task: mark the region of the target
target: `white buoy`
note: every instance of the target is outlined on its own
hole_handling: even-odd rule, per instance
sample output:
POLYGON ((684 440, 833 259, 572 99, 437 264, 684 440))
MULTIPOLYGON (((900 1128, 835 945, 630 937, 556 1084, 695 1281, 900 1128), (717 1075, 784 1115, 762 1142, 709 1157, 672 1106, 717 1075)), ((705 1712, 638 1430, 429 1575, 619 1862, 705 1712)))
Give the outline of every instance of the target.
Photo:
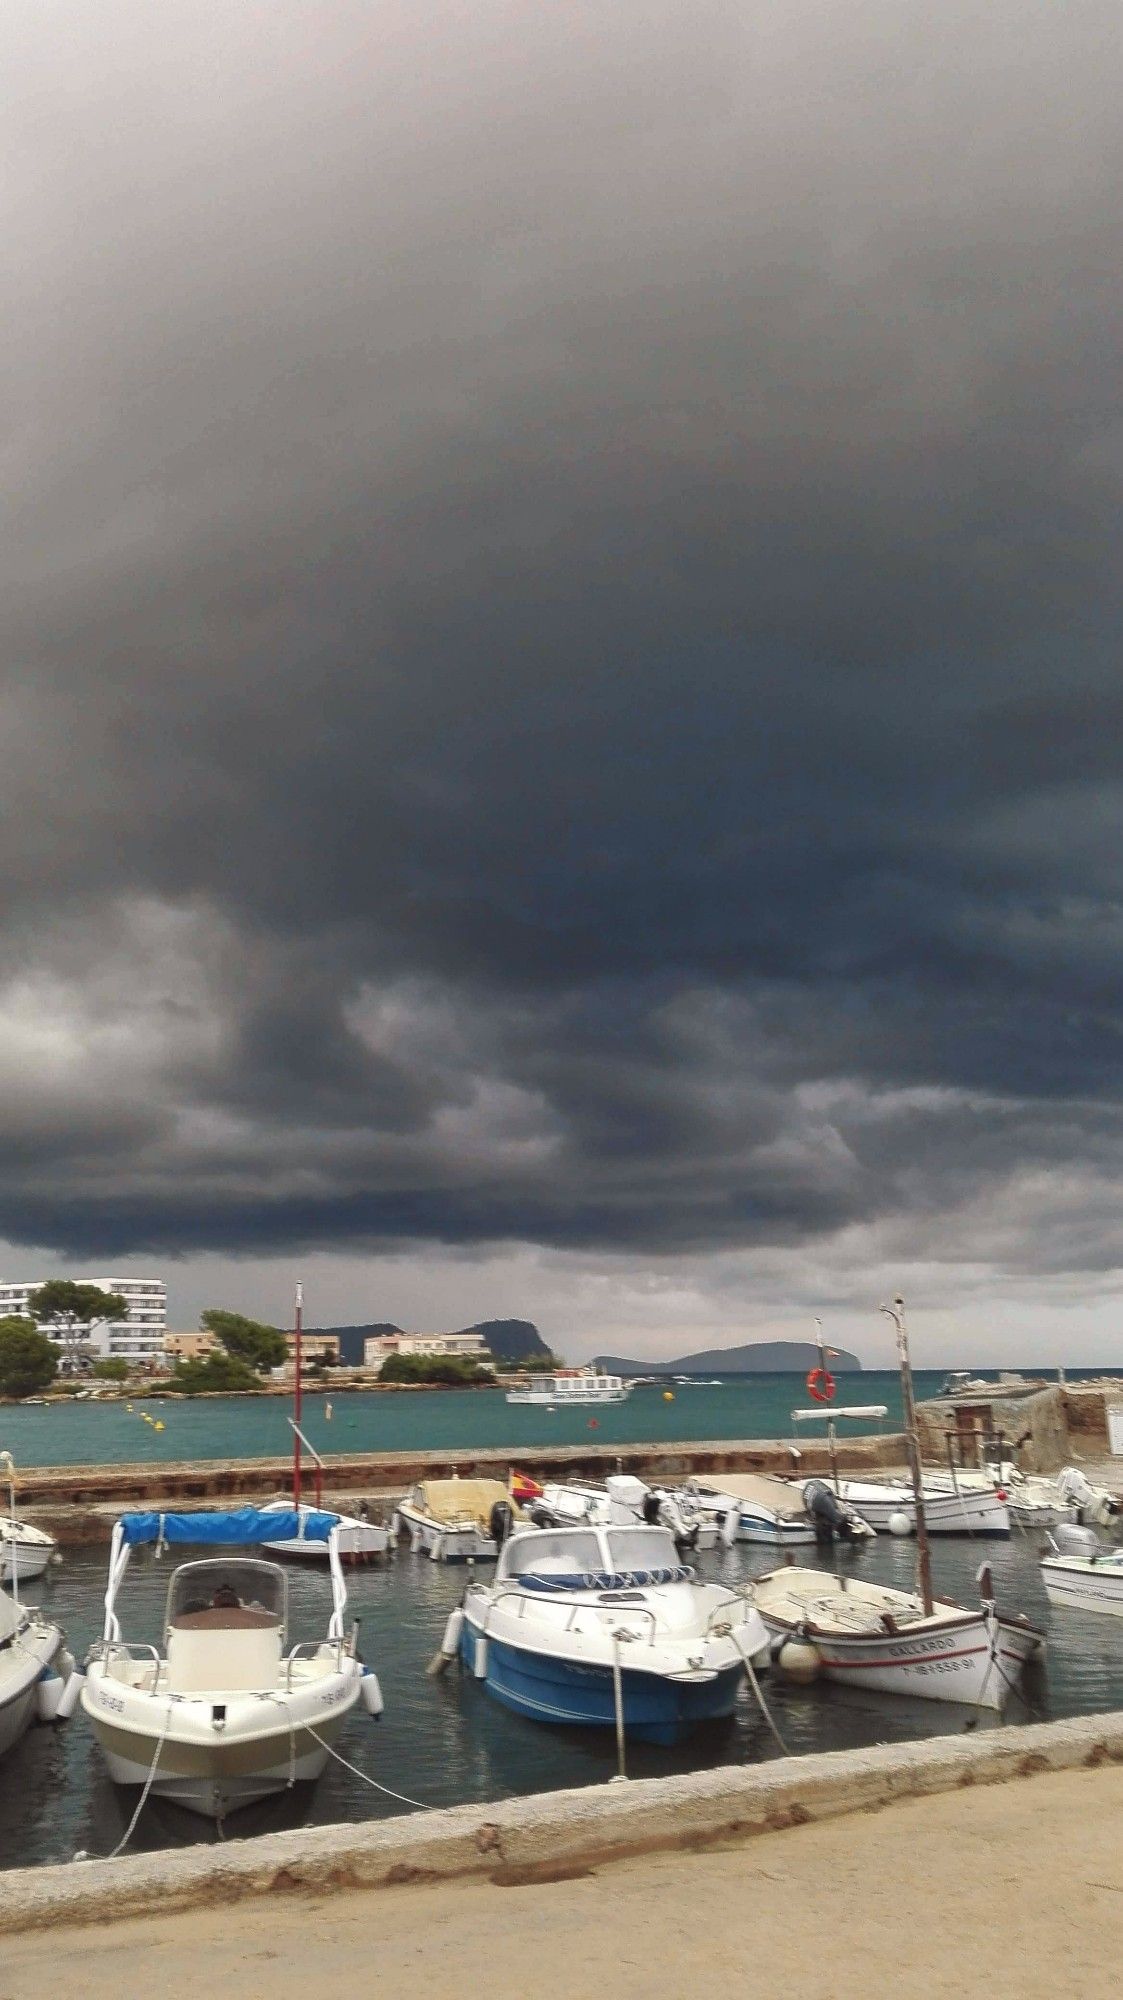
POLYGON ((889 1532, 893 1535, 899 1537, 907 1536, 913 1532, 913 1524, 908 1514, 902 1510, 897 1510, 889 1516, 887 1524, 889 1532))
POLYGON ((85 1673, 79 1669, 75 1669, 68 1676, 59 1701, 56 1719, 62 1721, 69 1719, 76 1709, 85 1679, 85 1673))
POLYGON ((449 1613, 440 1647, 430 1662, 426 1672, 432 1677, 443 1673, 451 1661, 457 1657, 459 1648, 464 1616, 462 1608, 458 1605, 449 1613))
POLYGON ((384 1713, 384 1702, 378 1676, 373 1669, 364 1668, 360 1684, 361 1699, 368 1714, 377 1720, 384 1713))
POLYGON ((61 1676, 53 1671, 45 1671, 39 1680, 36 1687, 38 1719, 44 1723, 53 1723, 57 1718, 62 1696, 66 1685, 61 1676))
POLYGON ((821 1658, 818 1648, 808 1640, 792 1637, 785 1642, 778 1655, 777 1664, 787 1678, 800 1685, 808 1685, 816 1679, 821 1669, 821 1658))

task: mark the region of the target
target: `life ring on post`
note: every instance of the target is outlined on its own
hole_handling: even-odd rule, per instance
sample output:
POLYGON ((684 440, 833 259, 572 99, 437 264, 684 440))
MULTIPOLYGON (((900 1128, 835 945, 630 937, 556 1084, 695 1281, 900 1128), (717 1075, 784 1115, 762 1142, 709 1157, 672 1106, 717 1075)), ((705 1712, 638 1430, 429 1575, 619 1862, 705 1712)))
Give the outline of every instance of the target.
POLYGON ((807 1390, 814 1400, 825 1404, 833 1401, 836 1391, 836 1384, 833 1375, 824 1367, 819 1366, 811 1370, 806 1379, 807 1390))

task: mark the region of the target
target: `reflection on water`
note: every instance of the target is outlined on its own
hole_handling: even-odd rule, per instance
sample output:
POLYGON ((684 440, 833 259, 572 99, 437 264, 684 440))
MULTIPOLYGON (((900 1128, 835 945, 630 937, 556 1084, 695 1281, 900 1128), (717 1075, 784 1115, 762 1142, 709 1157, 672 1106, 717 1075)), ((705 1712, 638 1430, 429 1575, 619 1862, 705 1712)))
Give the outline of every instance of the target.
MULTIPOLYGON (((548 1728, 502 1709, 454 1667, 435 1681, 424 1673, 464 1583, 464 1572, 399 1552, 392 1565, 349 1573, 350 1611, 361 1619, 361 1650, 381 1676, 387 1712, 378 1724, 357 1709, 338 1746, 357 1767, 413 1800, 435 1806, 604 1782, 615 1771, 612 1732, 548 1728)), ((1001 1603, 1049 1629, 1049 1658, 1027 1683, 1027 1703, 1011 1699, 1008 1721, 1123 1708, 1123 1620, 1048 1607, 1040 1585, 1034 1539, 1016 1535, 1007 1543, 939 1539, 933 1547, 937 1590, 969 1604, 983 1555, 991 1564, 1001 1603)), ((119 1839, 135 1805, 135 1793, 119 1792, 108 1780, 82 1712, 62 1728, 33 1730, 0 1767, 5 1809, 0 1818, 0 1867, 69 1859, 78 1850, 104 1855, 119 1839)), ((995 1717, 947 1705, 824 1686, 797 1688, 773 1675, 767 1693, 779 1728, 795 1754, 994 1726, 995 1717)), ((288 1826, 381 1817, 408 1810, 332 1763, 319 1783, 237 1814, 227 1824, 227 1839, 288 1826)), ((630 1745, 627 1767, 634 1778, 774 1758, 779 1752, 747 1691, 734 1717, 677 1746, 630 1745)), ((66 1627, 73 1648, 81 1655, 100 1631, 105 1553, 83 1551, 33 1589, 66 1627)), ((146 1550, 135 1555, 120 1601, 126 1636, 158 1639, 170 1566, 146 1550)), ((914 1543, 879 1537, 876 1542, 834 1552, 834 1564, 906 1589, 913 1583, 914 1543)), ((150 1848, 219 1838, 211 1823, 167 1804, 148 1803, 131 1847, 150 1848)), ((326 1576, 293 1566, 290 1624, 294 1640, 322 1632, 330 1609, 326 1576)), ((699 1566, 709 1575, 736 1582, 776 1566, 772 1551, 744 1546, 703 1556, 699 1566)))

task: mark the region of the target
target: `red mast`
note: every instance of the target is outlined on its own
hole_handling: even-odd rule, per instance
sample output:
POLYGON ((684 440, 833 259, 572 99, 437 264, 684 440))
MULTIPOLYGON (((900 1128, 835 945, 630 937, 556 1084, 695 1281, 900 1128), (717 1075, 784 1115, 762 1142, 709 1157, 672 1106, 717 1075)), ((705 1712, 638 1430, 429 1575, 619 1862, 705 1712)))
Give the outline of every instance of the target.
POLYGON ((301 1499, 301 1451, 300 1426, 302 1411, 302 1323, 303 1301, 302 1283, 297 1282, 295 1297, 294 1354, 294 1415, 293 1472, 293 1501, 295 1507, 299 1507, 301 1499))

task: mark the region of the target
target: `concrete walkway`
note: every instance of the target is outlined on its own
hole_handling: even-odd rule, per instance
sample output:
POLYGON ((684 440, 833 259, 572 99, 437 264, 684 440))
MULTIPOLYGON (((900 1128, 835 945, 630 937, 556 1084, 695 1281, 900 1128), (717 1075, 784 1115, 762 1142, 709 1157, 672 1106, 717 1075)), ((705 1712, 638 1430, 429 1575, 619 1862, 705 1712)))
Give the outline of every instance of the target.
POLYGON ((81 1993, 83 2000, 185 1999, 209 1992, 230 2000, 307 2000, 310 1993, 334 1990, 398 2000, 480 1991, 491 2000, 694 2000, 695 1995, 830 1994, 833 2000, 995 2000, 1055 2000, 1059 1992, 1094 2000, 1118 1993, 1123 1956, 1123 1767, 1106 1765, 957 1790, 699 1851, 658 1853, 547 1881, 506 1888, 478 1878, 330 1894, 280 1893, 215 1908, 5 1936, 0 1991, 6 2000, 40 2000, 44 1990, 81 1993))

